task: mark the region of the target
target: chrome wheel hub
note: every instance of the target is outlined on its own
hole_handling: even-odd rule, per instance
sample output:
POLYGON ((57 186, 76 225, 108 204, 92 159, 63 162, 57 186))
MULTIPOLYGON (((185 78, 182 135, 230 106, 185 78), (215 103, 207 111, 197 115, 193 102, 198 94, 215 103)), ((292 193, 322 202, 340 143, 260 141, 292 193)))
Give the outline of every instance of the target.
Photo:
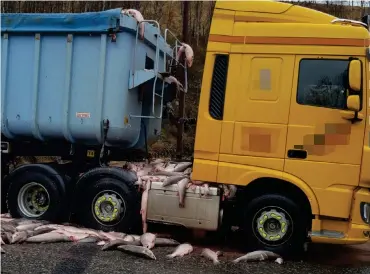
POLYGON ((92 205, 93 215, 96 220, 100 223, 104 223, 105 226, 107 223, 111 223, 119 221, 120 217, 125 214, 125 204, 123 199, 118 193, 111 191, 105 191, 97 194, 94 199, 92 205))
POLYGON ((290 227, 290 222, 284 213, 273 209, 267 210, 262 212, 256 220, 255 227, 261 237, 265 240, 270 242, 274 242, 281 241, 286 235, 290 227))
POLYGON ((20 190, 18 194, 17 200, 21 213, 30 218, 35 218, 39 217, 44 214, 47 210, 49 206, 50 202, 50 197, 48 192, 45 187, 40 184, 36 182, 31 182, 24 185, 20 190))

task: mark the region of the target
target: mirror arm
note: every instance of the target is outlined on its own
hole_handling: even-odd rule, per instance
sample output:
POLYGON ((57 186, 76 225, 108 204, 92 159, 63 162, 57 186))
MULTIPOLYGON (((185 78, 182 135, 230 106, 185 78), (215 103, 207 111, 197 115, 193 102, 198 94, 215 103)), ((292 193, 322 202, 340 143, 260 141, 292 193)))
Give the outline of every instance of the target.
POLYGON ((359 122, 360 122, 364 119, 362 118, 360 118, 357 111, 355 112, 355 116, 352 118, 350 120, 352 124, 359 122))
POLYGON ((363 119, 364 118, 360 118, 358 115, 358 111, 355 111, 355 117, 349 119, 347 119, 351 121, 351 124, 354 124, 362 121, 363 119))

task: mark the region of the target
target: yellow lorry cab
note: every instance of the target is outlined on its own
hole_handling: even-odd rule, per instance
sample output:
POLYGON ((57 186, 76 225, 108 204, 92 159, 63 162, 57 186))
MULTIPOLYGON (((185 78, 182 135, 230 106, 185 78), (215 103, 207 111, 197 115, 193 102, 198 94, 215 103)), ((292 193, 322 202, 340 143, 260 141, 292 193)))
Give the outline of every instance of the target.
POLYGON ((300 244, 308 234, 313 242, 340 244, 360 244, 369 241, 370 227, 370 114, 369 29, 364 22, 342 19, 311 9, 292 4, 273 1, 217 1, 212 20, 207 48, 200 100, 194 152, 193 180, 200 180, 238 186, 238 204, 241 211, 238 219, 245 230, 250 244, 274 250, 286 250, 300 244))

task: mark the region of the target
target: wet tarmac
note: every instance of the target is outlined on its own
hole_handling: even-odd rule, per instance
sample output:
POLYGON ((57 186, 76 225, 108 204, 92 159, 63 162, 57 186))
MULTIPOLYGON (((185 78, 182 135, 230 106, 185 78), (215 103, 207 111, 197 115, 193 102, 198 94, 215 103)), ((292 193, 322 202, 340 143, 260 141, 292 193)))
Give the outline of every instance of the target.
POLYGON ((158 259, 154 261, 127 254, 120 251, 102 251, 94 244, 56 243, 54 244, 26 244, 2 246, 7 253, 1 255, 2 273, 50 273, 54 274, 65 273, 142 273, 158 273, 162 274, 171 273, 251 273, 255 274, 270 273, 310 273, 314 274, 327 273, 341 273, 370 274, 370 244, 355 246, 341 246, 310 244, 304 259, 297 261, 286 261, 281 265, 271 261, 247 263, 243 262, 236 264, 229 262, 244 253, 233 251, 226 251, 220 259, 221 263, 217 265, 200 256, 202 246, 195 246, 194 252, 182 258, 169 259, 165 256, 175 249, 171 247, 156 247, 152 250, 158 259))

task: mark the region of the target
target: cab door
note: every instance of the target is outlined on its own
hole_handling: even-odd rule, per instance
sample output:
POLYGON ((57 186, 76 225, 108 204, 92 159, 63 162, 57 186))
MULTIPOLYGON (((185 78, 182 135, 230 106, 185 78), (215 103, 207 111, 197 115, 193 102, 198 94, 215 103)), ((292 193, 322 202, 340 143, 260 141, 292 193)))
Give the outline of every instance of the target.
MULTIPOLYGON (((352 123, 347 117, 354 112, 347 110, 348 78, 349 59, 344 57, 336 56, 317 58, 310 56, 296 56, 293 88, 291 101, 284 168, 285 172, 295 176, 309 185, 313 190, 318 200, 320 209, 320 215, 342 218, 349 218, 353 189, 358 186, 363 149, 365 124, 365 119, 352 123)), ((366 90, 366 83, 364 75, 366 58, 358 57, 362 64, 362 93, 366 90)), ((358 115, 363 118, 366 112, 363 93, 361 96, 361 109, 358 115)))

